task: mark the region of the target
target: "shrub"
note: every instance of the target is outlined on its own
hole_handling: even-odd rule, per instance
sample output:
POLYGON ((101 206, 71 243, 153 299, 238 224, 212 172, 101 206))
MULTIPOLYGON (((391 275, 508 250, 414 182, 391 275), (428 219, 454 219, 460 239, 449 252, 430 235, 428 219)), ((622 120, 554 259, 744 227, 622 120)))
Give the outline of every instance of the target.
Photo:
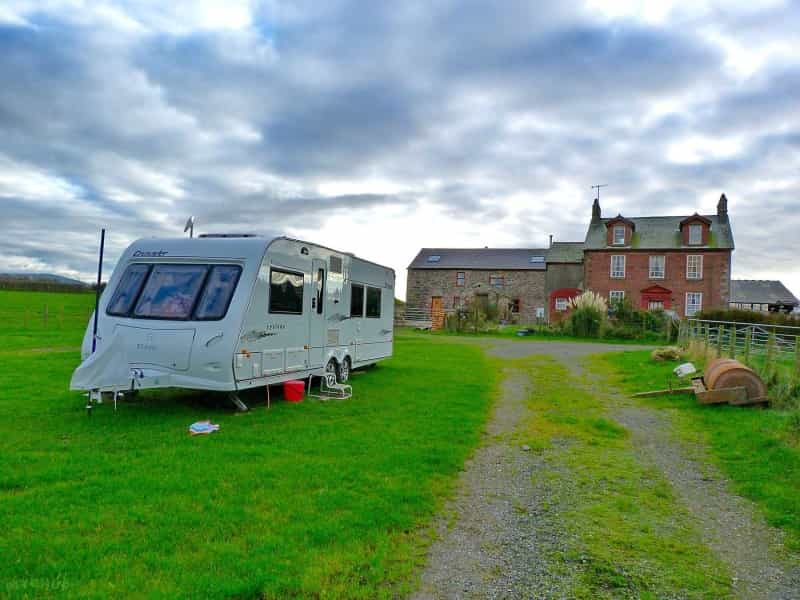
POLYGON ((617 339, 632 340, 641 337, 641 331, 625 325, 611 325, 603 330, 603 337, 617 339))
POLYGON ((605 299, 601 296, 591 291, 587 291, 569 301, 573 309, 564 323, 565 332, 578 337, 599 337, 604 328, 608 308, 605 299))

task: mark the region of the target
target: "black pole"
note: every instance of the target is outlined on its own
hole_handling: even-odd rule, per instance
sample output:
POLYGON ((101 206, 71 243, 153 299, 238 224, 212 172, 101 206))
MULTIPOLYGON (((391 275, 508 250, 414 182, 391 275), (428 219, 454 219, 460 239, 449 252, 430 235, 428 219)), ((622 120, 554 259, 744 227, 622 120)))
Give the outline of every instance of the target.
POLYGON ((92 344, 92 353, 94 353, 96 349, 99 309, 99 305, 101 290, 102 269, 103 263, 104 248, 105 232, 107 231, 103 228, 101 231, 101 235, 99 257, 95 305, 92 344))

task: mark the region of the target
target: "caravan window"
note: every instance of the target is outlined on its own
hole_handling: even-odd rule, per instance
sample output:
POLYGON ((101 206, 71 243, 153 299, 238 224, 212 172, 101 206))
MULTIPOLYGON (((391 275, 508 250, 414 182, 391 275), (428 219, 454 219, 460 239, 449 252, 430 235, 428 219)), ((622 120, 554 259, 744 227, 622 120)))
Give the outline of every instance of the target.
POLYGON ((379 318, 381 314, 381 289, 377 288, 367 287, 366 316, 370 318, 379 318))
POLYGON ((226 313, 241 273, 241 267, 230 265, 219 265, 213 267, 198 305, 195 311, 195 318, 199 320, 212 320, 221 319, 226 313))
POLYGON ((134 316, 145 318, 178 319, 188 319, 191 315, 195 303, 208 271, 208 265, 165 265, 160 264, 153 267, 144 289, 134 309, 134 316))
POLYGON ((350 317, 363 317, 364 299, 364 286, 359 284, 352 284, 351 289, 350 317))
POLYGON ((149 271, 151 265, 143 264, 131 264, 125 271, 107 308, 107 313, 110 315, 123 316, 129 313, 140 292, 149 271))
POLYGON ((270 286, 269 313, 286 314, 293 314, 300 315, 303 311, 303 290, 304 276, 301 274, 272 268, 270 276, 270 286))

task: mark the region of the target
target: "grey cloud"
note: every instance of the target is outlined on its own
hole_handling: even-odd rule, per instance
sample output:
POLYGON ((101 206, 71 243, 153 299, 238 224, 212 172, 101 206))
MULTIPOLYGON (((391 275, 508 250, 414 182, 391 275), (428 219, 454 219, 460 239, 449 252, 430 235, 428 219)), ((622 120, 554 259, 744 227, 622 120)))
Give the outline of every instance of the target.
MULTIPOLYGON (((744 83, 725 72, 723 51, 702 33, 712 23, 727 35, 741 34, 755 44, 754 22, 763 34, 785 40, 800 11, 787 8, 750 11, 749 16, 714 14, 653 27, 631 19, 599 22, 576 3, 497 3, 441 1, 390 6, 379 3, 270 3, 257 7, 254 27, 245 30, 136 33, 80 25, 57 13, 36 16, 36 28, 0 26, 0 156, 74 185, 82 209, 61 207, 66 198, 0 197, 5 222, 13 223, 13 239, 0 238, 0 251, 83 272, 90 271, 97 228, 108 224, 118 247, 141 235, 177 235, 187 214, 196 214, 204 228, 280 233, 303 223, 307 229, 324 228, 327 217, 368 216, 374 227, 394 227, 386 213, 408 215, 431 205, 441 212, 443 237, 454 226, 491 239, 496 222, 523 244, 540 244, 551 231, 560 241, 584 236, 593 183, 609 183, 606 210, 631 214, 670 213, 697 209, 700 195, 728 193, 735 216, 778 197, 791 204, 792 194, 781 189, 798 171, 800 63, 768 65, 744 83), (740 151, 681 164, 670 161, 669 148, 689 136, 744 138, 740 151), (385 180, 404 190, 399 193, 359 188, 352 193, 320 194, 318 183, 325 180, 356 181, 385 180), (35 241, 43 222, 63 232, 64 244, 49 246, 35 241), (668 109, 657 119, 649 113, 662 102, 668 109), (552 203, 554 190, 568 190, 561 202, 552 203)), ((755 251, 744 245, 763 241, 737 220, 738 260, 750 268, 755 251)), ((409 234, 401 256, 413 255, 416 247, 443 243, 409 234)), ((793 237, 782 224, 796 221, 785 217, 777 235, 788 243, 793 237)))

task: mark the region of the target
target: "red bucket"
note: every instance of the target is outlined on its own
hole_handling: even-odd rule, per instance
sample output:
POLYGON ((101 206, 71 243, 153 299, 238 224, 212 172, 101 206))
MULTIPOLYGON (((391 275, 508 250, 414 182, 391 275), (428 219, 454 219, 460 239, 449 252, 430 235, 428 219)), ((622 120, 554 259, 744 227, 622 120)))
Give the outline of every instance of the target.
POLYGON ((284 397, 287 402, 300 402, 303 400, 305 389, 305 381, 292 380, 294 381, 290 381, 284 382, 284 397))

